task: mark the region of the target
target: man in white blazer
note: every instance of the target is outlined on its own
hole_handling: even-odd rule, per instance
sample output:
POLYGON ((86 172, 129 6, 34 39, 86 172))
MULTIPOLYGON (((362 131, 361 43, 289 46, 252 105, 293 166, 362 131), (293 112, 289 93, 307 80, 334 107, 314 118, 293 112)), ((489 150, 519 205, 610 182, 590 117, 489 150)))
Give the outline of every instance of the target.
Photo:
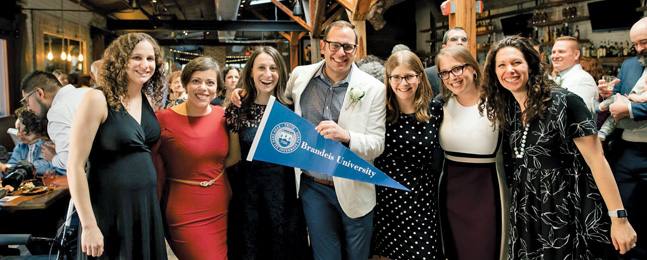
MULTIPOLYGON (((385 104, 385 85, 359 69, 353 62, 357 52, 357 32, 352 24, 345 21, 337 21, 327 27, 320 45, 325 60, 316 64, 295 67, 287 85, 286 96, 293 101, 295 112, 317 126, 316 130, 326 138, 338 141, 370 163, 383 152, 384 146, 386 105, 385 104)), ((335 259, 364 260, 368 257, 372 232, 373 210, 376 203, 375 186, 371 184, 298 169, 296 169, 297 189, 302 201, 315 259, 335 259)))

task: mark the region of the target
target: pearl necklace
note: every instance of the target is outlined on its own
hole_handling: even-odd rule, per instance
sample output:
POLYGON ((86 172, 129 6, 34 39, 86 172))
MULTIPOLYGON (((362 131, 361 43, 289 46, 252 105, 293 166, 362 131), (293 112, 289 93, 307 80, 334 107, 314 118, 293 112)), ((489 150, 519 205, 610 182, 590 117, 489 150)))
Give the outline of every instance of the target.
POLYGON ((529 126, 528 125, 530 124, 526 124, 521 140, 521 145, 519 149, 518 149, 515 144, 514 150, 515 156, 517 158, 523 158, 523 156, 525 153, 526 140, 529 126))

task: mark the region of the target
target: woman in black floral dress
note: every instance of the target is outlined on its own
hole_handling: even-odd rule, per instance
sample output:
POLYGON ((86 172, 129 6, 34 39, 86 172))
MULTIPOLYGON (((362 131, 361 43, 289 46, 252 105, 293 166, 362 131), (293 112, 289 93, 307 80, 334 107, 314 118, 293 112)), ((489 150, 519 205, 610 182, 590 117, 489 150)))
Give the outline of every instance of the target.
POLYGON ((608 217, 607 209, 614 213, 623 208, 617 187, 596 135, 596 126, 582 99, 567 90, 555 87, 553 82, 548 80, 538 55, 527 39, 515 35, 503 39, 494 46, 486 58, 484 93, 481 99, 481 111, 487 111, 488 118, 504 130, 504 158, 511 185, 511 191, 509 259, 618 259, 614 247, 623 254, 636 244, 636 234, 625 217, 608 217))
POLYGON ((438 201, 438 181, 442 159, 442 153, 438 152, 439 146, 437 134, 442 118, 442 105, 437 101, 432 101, 433 93, 419 58, 411 51, 400 51, 391 55, 386 64, 386 76, 387 120, 384 153, 375 160, 375 165, 389 176, 411 190, 411 192, 376 186, 377 204, 375 208, 374 237, 374 252, 388 259, 443 259, 437 201, 438 201))
MULTIPOLYGON (((229 175, 232 192, 228 220, 228 235, 229 259, 243 259, 247 260, 260 259, 310 259, 312 255, 308 246, 305 221, 301 203, 296 196, 295 176, 293 168, 259 161, 243 161, 238 162, 236 173, 229 175)), ((242 158, 246 158, 261 120, 270 95, 276 96, 278 101, 285 104, 284 92, 287 81, 287 70, 280 53, 272 47, 259 47, 250 58, 242 72, 240 84, 247 94, 243 99, 241 107, 228 106, 225 113, 227 126, 234 133, 233 138, 239 138, 242 158)))

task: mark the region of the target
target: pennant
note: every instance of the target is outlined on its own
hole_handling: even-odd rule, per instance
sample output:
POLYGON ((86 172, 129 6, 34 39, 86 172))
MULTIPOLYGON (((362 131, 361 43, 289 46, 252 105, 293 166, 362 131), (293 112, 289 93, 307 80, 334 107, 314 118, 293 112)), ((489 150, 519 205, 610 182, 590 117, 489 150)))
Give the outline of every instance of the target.
POLYGON ((328 175, 409 191, 411 191, 391 178, 338 142, 330 139, 326 139, 315 130, 315 126, 278 102, 271 96, 262 118, 247 158, 248 161, 256 160, 294 167, 328 175))

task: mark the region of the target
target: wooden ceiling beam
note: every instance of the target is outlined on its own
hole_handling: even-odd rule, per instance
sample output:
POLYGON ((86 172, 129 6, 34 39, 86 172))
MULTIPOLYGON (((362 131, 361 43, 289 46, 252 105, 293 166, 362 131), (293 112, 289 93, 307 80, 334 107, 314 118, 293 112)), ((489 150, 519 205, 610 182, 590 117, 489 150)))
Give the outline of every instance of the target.
POLYGON ((335 0, 346 9, 350 11, 354 10, 354 4, 349 0, 335 0))
POLYGON ((304 20, 299 17, 293 15, 293 12, 287 7, 281 3, 277 0, 271 0, 275 5, 290 17, 300 25, 307 30, 311 32, 312 32, 312 27, 307 24, 304 20))
POLYGON ((312 30, 310 31, 314 34, 318 34, 321 33, 323 26, 322 28, 323 21, 324 23, 324 18, 326 11, 326 1, 313 1, 317 4, 314 7, 314 13, 311 13, 312 30))
POLYGON ((325 28, 333 22, 336 18, 342 14, 345 10, 343 7, 339 7, 341 8, 337 8, 337 10, 333 12, 333 13, 329 15, 328 19, 322 24, 322 28, 325 28))
POLYGON ((372 5, 378 0, 355 0, 354 7, 351 12, 352 12, 352 20, 365 20, 368 18, 367 16, 371 6, 372 5))

